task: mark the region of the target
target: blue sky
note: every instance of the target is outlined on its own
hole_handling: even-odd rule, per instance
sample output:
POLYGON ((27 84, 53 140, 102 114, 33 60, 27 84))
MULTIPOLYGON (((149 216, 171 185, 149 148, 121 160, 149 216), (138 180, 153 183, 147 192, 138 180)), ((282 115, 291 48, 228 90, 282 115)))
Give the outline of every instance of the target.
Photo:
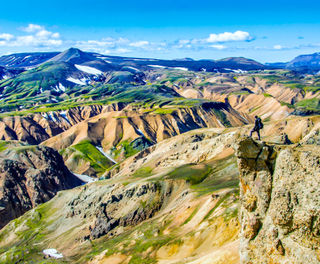
POLYGON ((287 61, 298 55, 311 53, 320 51, 320 20, 318 14, 320 10, 320 2, 315 0, 298 1, 294 0, 245 1, 183 0, 171 0, 154 1, 138 0, 134 1, 96 0, 87 1, 83 0, 69 0, 43 1, 37 0, 21 1, 1 2, 0 31, 0 54, 29 51, 61 51, 72 46, 88 51, 93 51, 111 55, 165 58, 177 58, 190 57, 196 59, 216 59, 232 56, 243 56, 263 62, 287 61))

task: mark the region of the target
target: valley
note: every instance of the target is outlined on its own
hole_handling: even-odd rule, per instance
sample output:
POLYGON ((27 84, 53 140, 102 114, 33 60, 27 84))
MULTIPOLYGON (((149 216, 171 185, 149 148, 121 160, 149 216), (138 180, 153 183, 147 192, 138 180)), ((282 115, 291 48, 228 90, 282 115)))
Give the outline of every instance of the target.
MULTIPOLYGON (((265 263, 266 258, 271 263, 301 263, 305 257, 312 263, 319 261, 318 217, 318 191, 310 183, 318 184, 320 131, 320 79, 316 65, 298 57, 281 67, 244 58, 229 58, 218 60, 163 60, 109 56, 71 48, 63 52, 11 54, 0 58, 0 263, 57 263, 124 264, 147 263, 176 264, 265 263), (248 137, 256 115, 263 120, 262 141, 248 137), (303 189, 304 184, 311 191, 309 196, 303 189), (308 207, 307 214, 302 207, 308 207), (291 164, 287 170, 286 162, 291 164)), ((308 58, 315 59, 318 55, 314 54, 308 58)))

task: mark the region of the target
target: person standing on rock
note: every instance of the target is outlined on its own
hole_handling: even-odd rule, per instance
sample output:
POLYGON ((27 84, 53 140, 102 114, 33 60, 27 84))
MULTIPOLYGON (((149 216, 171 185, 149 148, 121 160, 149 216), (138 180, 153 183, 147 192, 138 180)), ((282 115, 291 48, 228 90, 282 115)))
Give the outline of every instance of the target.
POLYGON ((250 132, 250 137, 252 137, 253 132, 256 132, 258 136, 259 141, 260 139, 260 131, 263 127, 263 124, 261 120, 258 116, 255 116, 255 123, 254 127, 250 132))

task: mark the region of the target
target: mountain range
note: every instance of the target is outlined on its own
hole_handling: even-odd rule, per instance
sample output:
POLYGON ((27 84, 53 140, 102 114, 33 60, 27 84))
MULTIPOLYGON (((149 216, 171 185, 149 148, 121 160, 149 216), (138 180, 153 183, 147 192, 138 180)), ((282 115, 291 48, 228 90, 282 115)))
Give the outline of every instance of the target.
POLYGON ((319 263, 319 209, 320 81, 316 61, 320 58, 316 54, 298 57, 291 62, 265 65, 242 57, 217 60, 197 60, 189 59, 164 60, 108 56, 72 48, 63 52, 14 54, 0 57, 0 263, 45 263, 134 264, 143 263, 224 264, 280 263, 319 263), (263 142, 249 136, 257 115, 265 123, 261 134, 263 142))
POLYGON ((75 48, 71 48, 63 52, 48 52, 20 53, 8 55, 0 57, 0 66, 8 68, 21 68, 26 69, 34 67, 46 62, 54 61, 55 62, 70 62, 76 64, 82 64, 86 63, 89 66, 94 64, 97 67, 105 71, 109 69, 111 70, 120 69, 125 66, 130 66, 145 70, 151 67, 167 67, 171 68, 180 67, 195 71, 207 71, 212 72, 216 71, 225 72, 229 72, 233 70, 258 70, 271 68, 284 69, 284 68, 299 71, 320 71, 320 53, 317 53, 305 55, 300 55, 288 62, 270 63, 263 64, 253 60, 242 57, 233 57, 217 60, 195 60, 188 58, 184 59, 168 60, 123 57, 113 56, 109 56, 91 52, 84 52, 75 48))

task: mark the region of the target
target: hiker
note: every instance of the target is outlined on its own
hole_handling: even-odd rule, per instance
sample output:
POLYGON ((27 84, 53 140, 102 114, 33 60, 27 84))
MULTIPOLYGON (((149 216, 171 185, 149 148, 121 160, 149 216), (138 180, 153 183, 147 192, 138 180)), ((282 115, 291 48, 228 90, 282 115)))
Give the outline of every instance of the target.
POLYGON ((255 123, 254 127, 250 132, 250 137, 252 137, 252 133, 255 132, 257 132, 258 138, 260 141, 260 131, 263 127, 263 124, 261 120, 258 116, 255 116, 255 123))

